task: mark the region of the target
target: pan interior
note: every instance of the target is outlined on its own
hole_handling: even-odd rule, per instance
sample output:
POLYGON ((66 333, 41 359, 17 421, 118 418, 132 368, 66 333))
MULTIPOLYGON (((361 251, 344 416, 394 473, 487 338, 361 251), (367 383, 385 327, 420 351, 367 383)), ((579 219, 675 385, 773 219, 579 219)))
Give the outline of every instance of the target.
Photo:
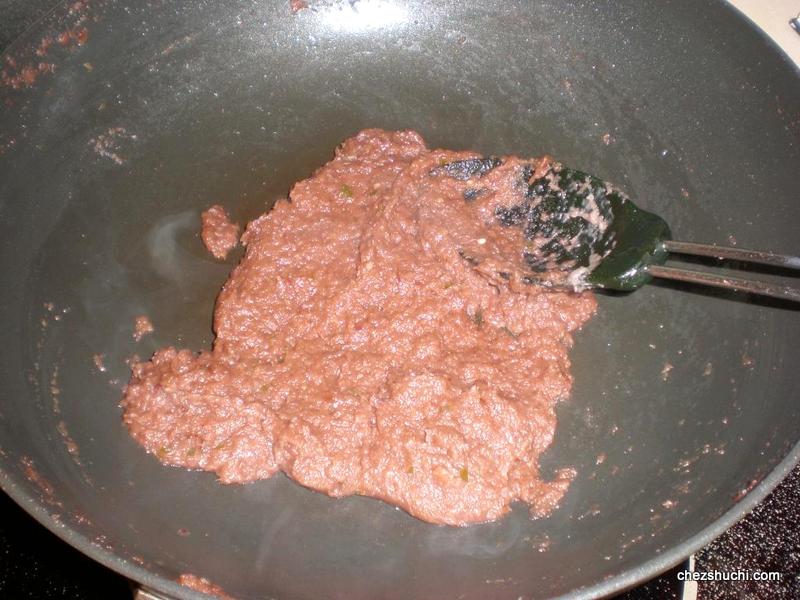
MULTIPOLYGON (((0 114, 0 301, 4 323, 0 348, 0 457, 7 489, 33 497, 38 516, 94 553, 137 576, 137 565, 168 581, 189 572, 209 578, 235 597, 491 598, 555 596, 604 583, 606 591, 649 573, 641 566, 715 523, 789 454, 800 428, 796 391, 800 313, 788 305, 691 288, 652 284, 631 295, 602 295, 597 316, 577 336, 573 352, 574 394, 560 406, 556 439, 544 462, 545 473, 571 465, 579 472, 559 511, 533 522, 521 506, 500 522, 460 529, 430 526, 373 499, 330 500, 279 477, 245 486, 222 486, 209 474, 162 467, 131 440, 121 424, 118 402, 129 372, 126 361, 164 346, 209 348, 214 297, 239 256, 216 264, 198 240, 200 210, 221 202, 240 223, 255 217, 330 157, 337 143, 365 127, 418 130, 432 147, 469 148, 490 154, 551 155, 616 183, 643 207, 664 216, 679 239, 797 253, 796 175, 800 164, 800 80, 784 58, 724 3, 615 1, 510 2, 497 9, 473 0, 310 2, 311 7, 292 14, 285 2, 101 3, 93 5, 86 44, 50 49, 51 63, 30 87, 0 89, 6 103, 0 114), (131 338, 133 319, 147 313, 157 330, 137 344, 131 338)), ((41 38, 75 26, 72 4, 51 15, 10 50, 19 64, 35 64, 41 38)), ((176 591, 160 578, 155 586, 176 591)))

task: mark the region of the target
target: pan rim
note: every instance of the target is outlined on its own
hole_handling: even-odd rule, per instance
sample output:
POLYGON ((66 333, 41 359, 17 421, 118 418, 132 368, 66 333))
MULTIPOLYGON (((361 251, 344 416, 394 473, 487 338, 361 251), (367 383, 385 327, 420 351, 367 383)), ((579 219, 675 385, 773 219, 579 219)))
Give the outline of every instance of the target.
MULTIPOLYGON (((712 523, 688 539, 667 551, 601 582, 554 597, 563 600, 585 600, 606 597, 629 589, 644 581, 648 581, 682 562, 690 555, 706 546, 742 519, 772 492, 778 485, 800 462, 800 442, 797 442, 788 453, 753 490, 712 523)), ((41 503, 25 490, 18 480, 0 466, 0 488, 7 494, 26 512, 59 538, 99 563, 136 582, 163 594, 168 594, 173 598, 184 600, 201 600, 208 597, 176 582, 153 573, 145 568, 102 548, 71 527, 56 521, 41 503)))
POLYGON ((800 62, 795 61, 774 39, 740 8, 733 4, 733 0, 722 0, 721 4, 734 14, 736 18, 743 20, 767 45, 781 57, 793 71, 795 76, 800 76, 800 62))

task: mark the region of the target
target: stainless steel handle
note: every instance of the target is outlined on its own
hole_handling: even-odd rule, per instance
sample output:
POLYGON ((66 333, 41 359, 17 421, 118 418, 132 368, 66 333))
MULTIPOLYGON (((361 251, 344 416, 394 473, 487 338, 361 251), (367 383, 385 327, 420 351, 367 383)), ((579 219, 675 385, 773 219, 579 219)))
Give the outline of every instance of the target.
POLYGON ((170 597, 141 586, 135 589, 133 600, 175 600, 170 597))
MULTIPOLYGON (((659 265, 649 265, 646 272, 655 277, 682 281, 736 290, 788 300, 800 302, 800 288, 770 282, 746 279, 728 275, 719 275, 707 272, 659 265)), ((668 240, 663 245, 671 253, 718 258, 773 266, 800 271, 800 257, 796 256, 780 255, 775 253, 668 240)))

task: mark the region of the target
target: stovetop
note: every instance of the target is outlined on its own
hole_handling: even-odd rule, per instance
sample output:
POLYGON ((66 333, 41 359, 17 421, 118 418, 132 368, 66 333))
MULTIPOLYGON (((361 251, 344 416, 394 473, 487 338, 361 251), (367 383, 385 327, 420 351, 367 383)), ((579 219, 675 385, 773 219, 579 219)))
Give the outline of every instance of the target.
MULTIPOLYGON (((689 560, 659 577, 619 596, 616 600, 762 600, 786 600, 800 598, 800 466, 748 516, 695 556, 690 567, 689 560), (696 586, 683 584, 678 577, 679 573, 692 568, 699 572, 773 571, 782 574, 779 582, 736 581, 698 582, 696 586)), ((0 598, 48 600, 111 600, 132 598, 133 583, 97 563, 62 541, 39 524, 7 496, 0 493, 0 598)), ((792 55, 800 59, 800 46, 780 26, 800 10, 800 0, 731 0, 746 14, 758 23, 792 55)), ((0 0, 0 51, 55 4, 54 0, 0 0)))

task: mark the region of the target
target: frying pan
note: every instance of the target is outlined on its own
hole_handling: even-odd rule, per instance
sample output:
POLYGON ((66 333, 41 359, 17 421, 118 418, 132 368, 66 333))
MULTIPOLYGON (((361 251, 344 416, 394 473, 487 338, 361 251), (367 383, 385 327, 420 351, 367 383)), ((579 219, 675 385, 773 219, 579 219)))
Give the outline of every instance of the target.
POLYGON ((279 476, 250 485, 221 486, 211 474, 164 467, 132 441, 122 425, 118 402, 129 372, 126 360, 169 344, 196 349, 210 346, 213 299, 238 257, 215 263, 198 241, 199 211, 222 202, 240 222, 253 218, 329 158, 337 143, 365 127, 414 128, 435 146, 527 155, 548 154, 619 184, 643 207, 666 217, 676 238, 796 253, 800 218, 800 78, 786 58, 724 2, 615 0, 487 3, 476 0, 410 0, 316 1, 294 14, 285 1, 88 1, 60 5, 8 49, 0 118, 0 481, 4 490, 48 528, 96 560, 164 594, 179 598, 201 597, 174 581, 182 572, 204 576, 237 598, 585 598, 609 595, 666 570, 725 530, 768 493, 799 459, 800 406, 797 401, 800 313, 787 304, 685 286, 651 285, 631 295, 600 295, 598 314, 577 336, 573 353, 574 391, 559 407, 557 437, 541 464, 545 475, 570 465, 579 473, 559 509, 546 519, 531 520, 522 506, 498 522, 464 528, 433 527, 368 497, 331 500, 279 476), (137 345, 131 337, 134 316, 147 313, 157 329, 137 345))

